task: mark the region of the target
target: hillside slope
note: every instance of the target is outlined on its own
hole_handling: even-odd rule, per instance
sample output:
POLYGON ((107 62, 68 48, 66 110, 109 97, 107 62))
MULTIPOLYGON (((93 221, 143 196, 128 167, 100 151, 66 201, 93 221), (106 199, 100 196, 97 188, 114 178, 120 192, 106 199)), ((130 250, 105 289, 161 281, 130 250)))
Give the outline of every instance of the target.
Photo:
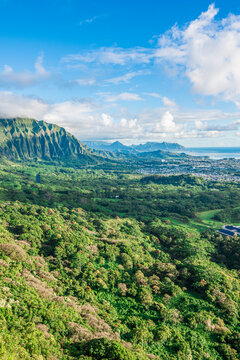
POLYGON ((200 213, 220 208, 226 211, 229 203, 234 208, 240 204, 239 184, 214 183, 190 176, 154 176, 142 177, 138 175, 113 173, 39 164, 35 166, 8 162, 7 166, 0 162, 0 359, 7 360, 165 360, 238 360, 240 352, 239 301, 240 288, 239 273, 240 246, 238 238, 223 238, 201 220, 200 213), (37 173, 41 173, 40 182, 35 182, 37 173))
POLYGON ((11 159, 32 159, 36 158, 48 160, 68 158, 79 159, 86 161, 91 159, 91 154, 85 147, 85 146, 63 128, 53 124, 49 124, 43 121, 39 121, 32 119, 15 118, 13 119, 0 119, 0 156, 4 156, 11 159))

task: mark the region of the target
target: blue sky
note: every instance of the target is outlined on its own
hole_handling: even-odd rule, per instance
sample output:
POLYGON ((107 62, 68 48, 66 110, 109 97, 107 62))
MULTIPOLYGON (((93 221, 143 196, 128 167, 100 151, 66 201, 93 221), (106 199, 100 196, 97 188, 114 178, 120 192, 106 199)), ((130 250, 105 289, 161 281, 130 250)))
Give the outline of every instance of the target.
POLYGON ((236 0, 210 2, 203 0, 196 2, 186 0, 178 1, 144 0, 100 1, 60 0, 43 1, 17 0, 0 0, 0 116, 22 116, 33 117, 64 126, 81 140, 93 139, 106 140, 119 140, 125 143, 137 143, 147 141, 176 141, 187 146, 240 146, 240 74, 239 70, 240 58, 240 6, 236 0))

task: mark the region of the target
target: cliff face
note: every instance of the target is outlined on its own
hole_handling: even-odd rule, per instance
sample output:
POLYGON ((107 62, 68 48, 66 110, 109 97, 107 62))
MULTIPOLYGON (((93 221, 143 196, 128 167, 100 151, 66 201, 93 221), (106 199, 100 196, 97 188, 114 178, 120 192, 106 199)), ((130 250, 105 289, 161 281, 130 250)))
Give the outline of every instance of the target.
POLYGON ((0 155, 5 156, 11 159, 26 159, 37 158, 50 160, 66 158, 79 159, 89 158, 92 156, 82 143, 64 129, 56 125, 50 124, 43 121, 39 121, 32 119, 14 118, 16 119, 0 119, 0 155))

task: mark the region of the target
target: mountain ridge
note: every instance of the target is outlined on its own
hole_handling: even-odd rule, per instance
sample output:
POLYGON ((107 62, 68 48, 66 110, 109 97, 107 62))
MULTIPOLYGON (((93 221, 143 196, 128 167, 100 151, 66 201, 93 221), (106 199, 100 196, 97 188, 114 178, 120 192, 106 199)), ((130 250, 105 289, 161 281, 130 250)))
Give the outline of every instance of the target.
POLYGON ((164 151, 181 151, 185 149, 186 148, 177 143, 159 142, 147 142, 143 144, 135 145, 125 145, 118 141, 116 141, 110 144, 110 143, 98 141, 83 141, 83 145, 84 144, 91 148, 98 150, 127 153, 132 153, 134 154, 143 152, 164 151))
POLYGON ((35 119, 15 117, 17 118, 0 118, 0 157, 4 157, 11 160, 35 160, 72 162, 72 161, 83 164, 103 162, 109 160, 125 160, 129 158, 134 159, 137 157, 153 157, 164 158, 169 155, 174 155, 174 151, 178 151, 184 149, 181 145, 174 143, 168 143, 164 142, 160 143, 148 142, 144 144, 127 146, 118 141, 109 144, 99 142, 100 146, 94 142, 85 142, 83 143, 63 128, 55 124, 48 123, 43 120, 39 121, 35 119))
POLYGON ((48 160, 69 158, 87 161, 92 159, 92 153, 77 139, 63 128, 57 125, 47 123, 44 121, 38 121, 34 119, 26 118, 11 118, 13 119, 0 118, 0 155, 12 159, 41 159, 48 160))

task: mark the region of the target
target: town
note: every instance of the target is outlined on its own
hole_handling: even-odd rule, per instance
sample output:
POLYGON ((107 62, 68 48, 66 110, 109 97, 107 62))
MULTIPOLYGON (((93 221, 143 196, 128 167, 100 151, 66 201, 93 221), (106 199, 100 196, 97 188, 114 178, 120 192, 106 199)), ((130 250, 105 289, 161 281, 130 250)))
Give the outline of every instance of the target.
POLYGON ((142 162, 137 171, 142 174, 153 174, 174 175, 190 174, 202 177, 208 180, 230 182, 228 181, 240 182, 240 160, 231 158, 227 159, 216 160, 195 156, 197 157, 184 157, 173 159, 155 160, 149 159, 142 162))

